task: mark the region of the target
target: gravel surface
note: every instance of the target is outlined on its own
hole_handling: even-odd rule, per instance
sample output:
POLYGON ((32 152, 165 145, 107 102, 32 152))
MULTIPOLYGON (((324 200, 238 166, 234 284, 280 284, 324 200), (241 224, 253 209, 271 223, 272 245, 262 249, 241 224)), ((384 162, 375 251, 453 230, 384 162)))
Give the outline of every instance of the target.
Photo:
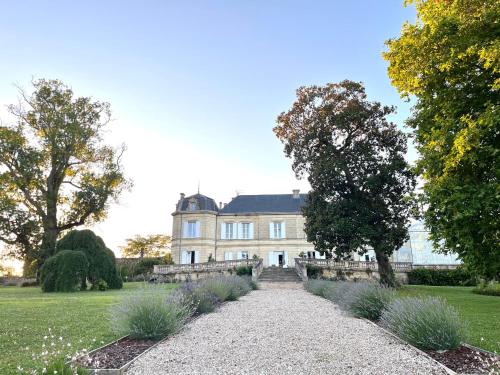
POLYGON ((447 374, 438 365, 407 346, 400 343, 369 323, 344 315, 329 301, 309 294, 299 287, 291 288, 278 288, 268 285, 265 289, 252 292, 238 301, 225 304, 216 312, 204 315, 189 324, 178 334, 150 351, 132 365, 126 374, 328 374, 447 374))

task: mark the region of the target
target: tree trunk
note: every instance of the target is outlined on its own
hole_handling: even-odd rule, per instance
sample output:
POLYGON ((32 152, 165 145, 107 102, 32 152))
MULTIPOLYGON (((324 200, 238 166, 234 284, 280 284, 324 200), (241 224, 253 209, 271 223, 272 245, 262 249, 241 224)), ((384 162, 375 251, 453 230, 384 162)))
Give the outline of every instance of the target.
POLYGON ((44 231, 41 246, 40 257, 40 261, 38 265, 38 269, 39 271, 46 259, 53 255, 54 255, 59 231, 57 224, 57 194, 54 190, 54 185, 51 181, 51 177, 49 177, 47 188, 46 204, 47 206, 46 216, 43 221, 43 225, 44 231))
POLYGON ((396 282, 394 273, 388 257, 380 248, 374 248, 378 265, 378 270, 380 277, 380 283, 385 286, 392 287, 396 286, 396 282))

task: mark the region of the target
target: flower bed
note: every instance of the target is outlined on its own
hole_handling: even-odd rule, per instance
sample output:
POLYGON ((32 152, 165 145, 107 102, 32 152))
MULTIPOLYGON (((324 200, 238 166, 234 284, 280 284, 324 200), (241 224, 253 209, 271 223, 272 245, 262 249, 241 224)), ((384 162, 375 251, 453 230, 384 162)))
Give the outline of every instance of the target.
POLYGON ((219 276, 201 280, 197 282, 183 284, 180 288, 169 294, 157 286, 148 286, 127 297, 118 305, 111 309, 111 324, 115 332, 125 337, 79 357, 74 362, 94 372, 101 374, 122 374, 134 360, 164 340, 176 333, 189 321, 199 315, 213 311, 217 307, 223 302, 236 300, 258 286, 247 278, 235 276, 219 276))
POLYGON ((495 354, 475 348, 463 343, 467 336, 467 327, 461 320, 453 307, 447 305, 445 301, 438 298, 396 298, 393 292, 374 283, 362 282, 336 282, 321 280, 310 280, 303 285, 307 291, 332 301, 341 309, 356 317, 372 320, 375 324, 411 345, 419 349, 448 368, 459 373, 473 373, 486 374, 500 372, 500 358, 495 354))

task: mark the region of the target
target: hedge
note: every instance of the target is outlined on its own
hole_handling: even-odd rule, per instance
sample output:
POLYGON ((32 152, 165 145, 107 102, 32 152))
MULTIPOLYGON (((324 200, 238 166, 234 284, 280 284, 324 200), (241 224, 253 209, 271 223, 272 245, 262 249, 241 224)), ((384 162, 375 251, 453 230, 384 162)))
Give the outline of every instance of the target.
POLYGON ((462 266, 455 269, 432 269, 418 268, 408 272, 408 280, 409 284, 418 285, 445 286, 472 286, 476 285, 476 280, 473 274, 467 271, 462 266))

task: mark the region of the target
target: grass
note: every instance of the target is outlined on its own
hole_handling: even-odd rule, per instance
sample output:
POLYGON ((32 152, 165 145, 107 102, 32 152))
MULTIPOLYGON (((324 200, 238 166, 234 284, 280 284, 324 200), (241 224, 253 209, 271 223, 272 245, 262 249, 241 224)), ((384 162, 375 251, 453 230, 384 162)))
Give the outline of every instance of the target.
POLYGON ((480 295, 472 293, 473 287, 422 286, 413 285, 403 287, 396 292, 400 296, 431 296, 442 297, 451 305, 457 309, 461 317, 469 325, 469 336, 468 343, 475 346, 491 351, 495 351, 500 354, 500 298, 495 296, 480 295))
MULTIPOLYGON (((116 334, 112 332, 109 321, 109 308, 131 292, 141 287, 143 283, 125 283, 123 290, 109 290, 105 292, 91 291, 72 293, 42 293, 39 287, 0 287, 0 374, 16 374, 18 365, 27 370, 41 365, 39 358, 32 359, 33 354, 38 355, 44 350, 41 346, 45 343, 50 345, 49 327, 56 338, 57 347, 61 348, 64 342, 64 354, 74 353, 76 350, 96 348, 117 338, 116 334), (44 340, 44 336, 49 336, 48 340, 44 340)), ((172 284, 165 284, 165 288, 170 289, 177 287, 172 284)))

